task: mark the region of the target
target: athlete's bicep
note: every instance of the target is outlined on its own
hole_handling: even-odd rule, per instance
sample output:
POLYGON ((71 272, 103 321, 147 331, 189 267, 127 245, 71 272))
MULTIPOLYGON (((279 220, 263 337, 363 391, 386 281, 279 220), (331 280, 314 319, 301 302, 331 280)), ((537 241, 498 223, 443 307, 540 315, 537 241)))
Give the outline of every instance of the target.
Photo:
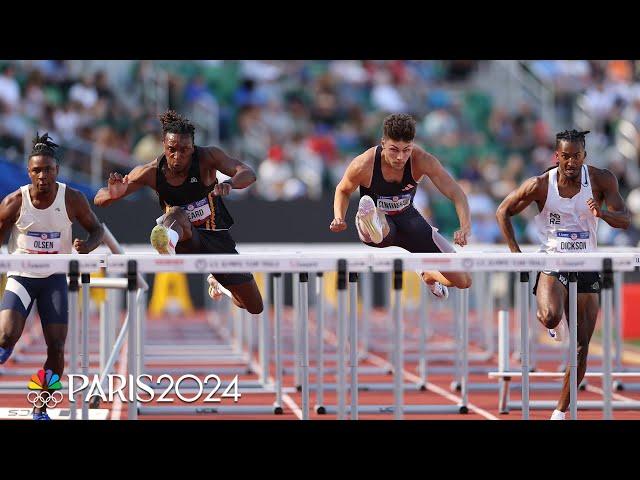
POLYGON ((91 208, 85 195, 80 192, 74 192, 72 197, 74 217, 87 232, 91 233, 95 232, 103 228, 99 220, 91 208))
POLYGON ((608 210, 618 212, 623 212, 627 210, 627 208, 621 195, 620 196, 618 181, 616 177, 609 170, 604 170, 603 186, 604 200, 608 210))
POLYGON ((138 166, 131 170, 127 176, 127 188, 126 195, 134 192, 145 186, 155 188, 155 176, 156 168, 148 164, 138 166))
POLYGON ((448 198, 450 198, 461 188, 454 178, 449 173, 435 157, 433 157, 433 161, 429 169, 428 176, 439 191, 448 198))
POLYGON ((0 202, 0 242, 1 244, 8 232, 15 223, 19 215, 22 201, 22 197, 21 194, 10 194, 0 202))
POLYGON ((366 173, 366 170, 363 159, 358 157, 353 160, 347 168, 342 178, 335 189, 347 195, 352 194, 356 189, 365 183, 364 177, 366 173))
POLYGON ((498 208, 498 212, 503 212, 511 216, 518 214, 534 201, 538 199, 540 187, 540 179, 537 177, 533 177, 524 182, 520 187, 510 193, 503 201, 498 208))
POLYGON ((228 176, 233 177, 242 171, 249 171, 253 172, 253 169, 244 163, 232 157, 219 148, 214 147, 209 150, 209 155, 205 156, 208 166, 215 169, 228 176))

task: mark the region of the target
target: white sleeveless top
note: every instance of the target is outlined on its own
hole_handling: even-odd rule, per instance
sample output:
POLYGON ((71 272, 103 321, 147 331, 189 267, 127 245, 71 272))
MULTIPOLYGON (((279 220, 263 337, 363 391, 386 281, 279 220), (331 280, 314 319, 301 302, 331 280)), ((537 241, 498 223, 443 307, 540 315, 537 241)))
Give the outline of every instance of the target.
MULTIPOLYGON (((72 253, 72 224, 67 212, 65 200, 66 185, 57 181, 58 189, 54 202, 46 209, 38 209, 33 206, 29 192, 29 185, 21 186, 22 202, 19 218, 12 228, 8 244, 8 250, 10 254, 67 254, 72 253)), ((7 272, 7 275, 16 275, 34 278, 44 278, 54 273, 7 272)))
POLYGON ((541 244, 540 251, 551 253, 578 253, 595 251, 597 247, 597 236, 598 218, 592 214, 587 204, 587 200, 593 196, 587 165, 582 166, 581 190, 571 198, 564 198, 560 196, 558 188, 558 169, 554 168, 548 172, 548 189, 546 201, 543 210, 533 218, 541 244))

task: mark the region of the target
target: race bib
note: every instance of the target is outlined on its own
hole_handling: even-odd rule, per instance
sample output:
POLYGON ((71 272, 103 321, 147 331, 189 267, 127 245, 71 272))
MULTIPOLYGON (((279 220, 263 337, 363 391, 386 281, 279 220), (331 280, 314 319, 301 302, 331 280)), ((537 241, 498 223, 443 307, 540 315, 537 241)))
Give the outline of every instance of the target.
POLYGON ((211 215, 211 211, 207 197, 200 200, 181 207, 187 214, 189 219, 191 223, 197 226, 203 224, 211 215))
POLYGON ((23 248, 30 253, 38 254, 57 253, 61 250, 61 232, 36 232, 28 231, 24 237, 26 244, 23 248))
POLYGON ((571 253, 582 252, 586 252, 590 250, 590 236, 588 231, 576 232, 560 231, 556 232, 557 240, 557 246, 556 250, 559 252, 571 253))
POLYGON ((411 202, 411 194, 407 194, 399 196, 379 196, 377 199, 377 208, 385 212, 398 212, 403 210, 409 206, 411 202))

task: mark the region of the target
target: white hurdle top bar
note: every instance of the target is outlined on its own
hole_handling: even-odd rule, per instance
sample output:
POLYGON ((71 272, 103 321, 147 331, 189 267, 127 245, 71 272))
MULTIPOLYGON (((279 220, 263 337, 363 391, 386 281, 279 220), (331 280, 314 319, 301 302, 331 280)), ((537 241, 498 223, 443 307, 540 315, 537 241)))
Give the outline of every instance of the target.
POLYGON ((136 260, 138 272, 145 273, 174 271, 189 273, 228 272, 318 272, 337 271, 337 259, 346 259, 347 270, 353 272, 374 271, 387 272, 393 270, 393 261, 400 258, 403 262, 403 270, 474 271, 492 271, 509 272, 555 270, 571 272, 590 271, 602 271, 604 258, 612 258, 613 271, 631 271, 640 266, 640 252, 602 252, 578 254, 512 253, 454 253, 364 252, 342 252, 337 248, 335 253, 273 252, 238 254, 194 254, 170 256, 155 253, 121 254, 41 254, 0 254, 0 271, 19 271, 67 273, 69 260, 78 260, 80 272, 84 273, 98 271, 100 267, 108 267, 113 273, 126 273, 128 260, 136 260))

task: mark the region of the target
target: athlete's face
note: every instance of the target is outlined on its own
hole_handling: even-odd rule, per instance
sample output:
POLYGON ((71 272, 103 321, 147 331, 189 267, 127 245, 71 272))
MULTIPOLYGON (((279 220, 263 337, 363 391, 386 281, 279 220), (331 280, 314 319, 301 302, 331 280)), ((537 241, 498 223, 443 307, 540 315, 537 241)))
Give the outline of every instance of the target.
POLYGON ((404 169, 406 163, 410 157, 414 146, 413 142, 406 142, 383 138, 381 144, 385 159, 390 166, 395 169, 404 169))
POLYGON ((166 133, 163 143, 164 147, 164 153, 167 160, 168 167, 173 173, 180 174, 187 170, 190 164, 191 158, 194 151, 194 147, 192 139, 189 134, 184 134, 166 133))
POLYGON ((580 177, 582 167, 586 156, 586 152, 580 141, 573 141, 561 140, 555 153, 556 159, 558 162, 558 167, 561 175, 571 180, 574 180, 580 177))
POLYGON ((54 187, 57 177, 59 171, 59 167, 55 159, 49 156, 38 155, 30 158, 28 164, 28 174, 35 190, 39 193, 45 194, 50 192, 54 187))

